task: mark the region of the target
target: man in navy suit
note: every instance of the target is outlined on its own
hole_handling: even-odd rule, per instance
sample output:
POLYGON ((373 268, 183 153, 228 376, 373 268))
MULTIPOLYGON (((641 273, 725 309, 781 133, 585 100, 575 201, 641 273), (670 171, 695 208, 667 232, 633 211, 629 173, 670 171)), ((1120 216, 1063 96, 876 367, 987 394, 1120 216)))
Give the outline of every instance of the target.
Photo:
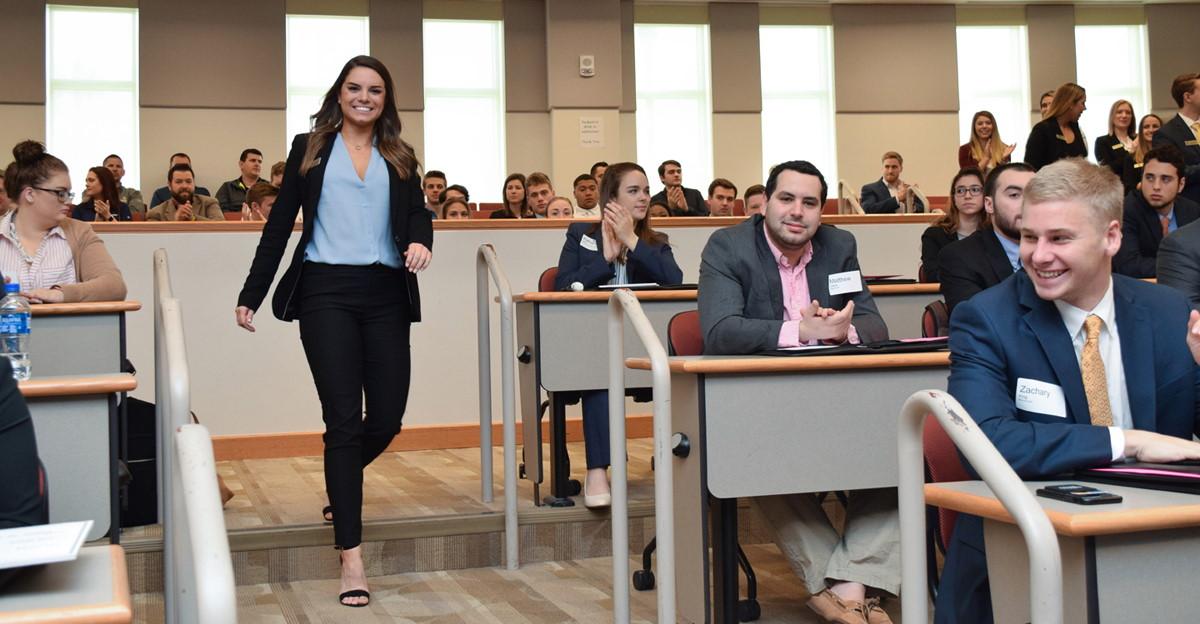
POLYGON ((898 152, 888 151, 881 158, 883 169, 881 179, 863 186, 860 194, 861 204, 865 212, 869 214, 875 214, 905 212, 925 212, 924 204, 918 199, 914 198, 914 206, 909 211, 901 210, 903 204, 906 200, 910 185, 901 180, 900 176, 903 170, 903 158, 898 152))
POLYGON ((1200 72, 1179 75, 1174 79, 1171 90, 1172 97, 1180 108, 1177 115, 1164 124, 1154 135, 1152 147, 1157 148, 1167 145, 1173 145, 1183 153, 1186 166, 1182 175, 1188 179, 1181 195, 1194 202, 1200 202, 1200 72))
MULTIPOLYGON (((1020 252, 1024 270, 959 305, 950 322, 951 371, 948 388, 1022 478, 1039 478, 1129 458, 1154 463, 1200 458, 1200 444, 1191 440, 1200 427, 1200 313, 1191 312, 1185 299, 1175 290, 1112 274, 1111 261, 1121 244, 1122 184, 1108 169, 1078 159, 1064 159, 1041 169, 1024 190, 1020 252)), ((992 621, 982 526, 979 517, 961 515, 947 554, 935 615, 936 623, 979 623, 992 621)))

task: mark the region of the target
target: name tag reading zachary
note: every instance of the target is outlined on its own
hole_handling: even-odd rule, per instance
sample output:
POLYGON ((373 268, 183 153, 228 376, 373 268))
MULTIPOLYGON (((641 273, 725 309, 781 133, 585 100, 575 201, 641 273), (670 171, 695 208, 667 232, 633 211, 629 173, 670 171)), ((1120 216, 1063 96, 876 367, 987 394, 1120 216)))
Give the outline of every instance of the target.
POLYGON ((1066 410, 1064 394, 1060 386, 1038 380, 1023 378, 1018 378, 1014 398, 1015 404, 1018 409, 1062 418, 1066 418, 1066 410))
POLYGON ((840 273, 831 274, 828 279, 828 287, 830 295, 836 295, 850 293, 861 292, 863 288, 861 275, 861 271, 849 271, 840 273))

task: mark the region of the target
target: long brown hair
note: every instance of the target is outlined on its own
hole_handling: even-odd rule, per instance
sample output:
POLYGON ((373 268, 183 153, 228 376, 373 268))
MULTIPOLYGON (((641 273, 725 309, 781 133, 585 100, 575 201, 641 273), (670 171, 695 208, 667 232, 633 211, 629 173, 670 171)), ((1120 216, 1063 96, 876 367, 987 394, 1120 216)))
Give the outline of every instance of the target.
POLYGON ((529 208, 527 200, 527 188, 525 175, 521 173, 514 173, 507 176, 502 187, 502 194, 504 209, 509 210, 515 218, 533 217, 532 210, 529 208), (513 181, 520 181, 522 189, 522 197, 518 211, 513 211, 507 197, 507 185, 513 181))
POLYGON ((1142 117, 1137 126, 1137 134, 1136 145, 1134 153, 1134 159, 1135 163, 1142 163, 1146 154, 1152 149, 1152 145, 1148 144, 1143 138, 1145 123, 1150 118, 1156 119, 1159 123, 1160 130, 1163 124, 1162 118, 1157 115, 1152 113, 1142 117))
POLYGON ((118 208, 121 202, 115 179, 112 174, 106 167, 91 167, 88 171, 95 175, 100 183, 101 187, 101 192, 99 197, 92 197, 91 200, 102 199, 108 203, 113 214, 118 214, 118 208))
POLYGON ((15 159, 5 170, 5 190, 10 200, 17 203, 20 192, 26 187, 35 187, 41 185, 51 176, 59 172, 68 172, 67 166, 62 160, 46 152, 44 144, 31 140, 25 140, 14 146, 12 152, 15 159))
MULTIPOLYGON (((610 165, 606 171, 599 189, 599 197, 597 205, 601 210, 601 216, 608 202, 616 198, 624 178, 628 173, 635 171, 645 174, 644 169, 638 164, 631 162, 622 162, 610 165)), ((639 241, 649 244, 656 245, 666 244, 668 239, 667 234, 655 231, 652 227, 648 205, 645 216, 634 223, 634 231, 639 241)), ((601 221, 597 223, 589 230, 589 234, 594 234, 600 231, 603 221, 603 215, 601 221)))
POLYGON ((1087 95, 1084 88, 1077 84, 1069 82, 1063 84, 1054 91, 1054 96, 1049 108, 1043 119, 1056 118, 1066 113, 1087 95))
POLYGON ((986 155, 994 168, 1003 162, 1005 145, 1000 138, 998 127, 994 115, 988 111, 984 110, 978 112, 973 116, 971 124, 971 138, 969 143, 971 155, 977 162, 982 162, 986 155), (985 146, 975 130, 975 125, 980 117, 985 117, 991 121, 993 128, 992 135, 985 155, 985 146))
MULTIPOLYGON (((947 211, 934 225, 940 227, 948 233, 956 233, 962 218, 957 205, 955 190, 958 181, 966 177, 975 177, 979 179, 982 188, 986 178, 979 169, 971 167, 962 169, 956 174, 951 182, 949 196, 950 200, 947 211)), ((991 226, 990 216, 986 211, 981 209, 981 219, 978 230, 986 229, 991 226)), ((982 203, 983 195, 982 190, 979 197, 982 203)))
POLYGON ((396 170, 401 180, 417 174, 419 164, 412 146, 401 138, 401 124, 395 101, 394 84, 390 74, 382 62, 371 56, 361 55, 352 58, 344 66, 334 83, 324 96, 321 107, 311 118, 313 127, 299 172, 304 175, 317 164, 317 156, 334 134, 341 129, 343 118, 338 98, 349 73, 354 68, 365 67, 378 73, 385 85, 385 96, 383 110, 373 126, 379 152, 396 170))

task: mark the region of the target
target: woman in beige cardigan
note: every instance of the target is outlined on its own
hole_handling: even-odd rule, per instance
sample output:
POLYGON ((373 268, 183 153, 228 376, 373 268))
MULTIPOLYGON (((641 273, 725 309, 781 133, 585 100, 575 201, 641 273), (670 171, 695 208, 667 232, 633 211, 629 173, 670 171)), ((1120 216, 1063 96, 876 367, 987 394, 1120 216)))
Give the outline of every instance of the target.
POLYGON ((23 294, 33 303, 45 303, 124 300, 126 287, 120 272, 90 224, 70 219, 72 193, 67 167, 61 160, 45 152, 44 146, 34 141, 23 141, 13 148, 14 161, 5 171, 6 193, 17 208, 0 219, 0 269, 6 281, 19 281, 23 294))

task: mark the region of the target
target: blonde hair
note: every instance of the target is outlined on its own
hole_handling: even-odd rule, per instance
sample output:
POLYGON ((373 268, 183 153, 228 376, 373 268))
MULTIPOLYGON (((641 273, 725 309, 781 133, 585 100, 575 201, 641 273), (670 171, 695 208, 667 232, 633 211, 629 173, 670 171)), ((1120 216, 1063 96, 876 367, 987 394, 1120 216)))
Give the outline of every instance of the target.
POLYGON ((1080 101, 1086 97, 1086 92, 1084 88, 1074 83, 1069 82, 1063 84, 1055 90, 1053 99, 1043 119, 1056 118, 1066 113, 1080 101))
POLYGON ((1114 117, 1120 106, 1125 105, 1129 107, 1130 115, 1130 120, 1129 124, 1125 129, 1128 136, 1133 137, 1136 131, 1135 121, 1136 117, 1132 103, 1127 100, 1119 99, 1112 104, 1108 118, 1108 135, 1116 136, 1116 128, 1114 124, 1114 117))
POLYGON ((977 162, 983 162, 986 156, 993 167, 1002 163, 1004 159, 1005 145, 1000 138, 998 127, 994 115, 987 110, 976 112, 971 121, 971 129, 970 150, 972 158, 977 162), (975 130, 975 124, 981 116, 989 119, 993 126, 993 130, 989 145, 985 155, 985 146, 975 130))
POLYGON ((1089 207, 1097 221, 1103 221, 1098 226, 1103 228, 1113 221, 1120 223, 1122 219, 1123 197, 1123 185, 1109 167, 1092 164, 1081 158, 1069 158, 1057 161, 1040 169, 1027 185, 1024 191, 1024 204, 1028 205, 1056 201, 1078 201, 1089 207))

